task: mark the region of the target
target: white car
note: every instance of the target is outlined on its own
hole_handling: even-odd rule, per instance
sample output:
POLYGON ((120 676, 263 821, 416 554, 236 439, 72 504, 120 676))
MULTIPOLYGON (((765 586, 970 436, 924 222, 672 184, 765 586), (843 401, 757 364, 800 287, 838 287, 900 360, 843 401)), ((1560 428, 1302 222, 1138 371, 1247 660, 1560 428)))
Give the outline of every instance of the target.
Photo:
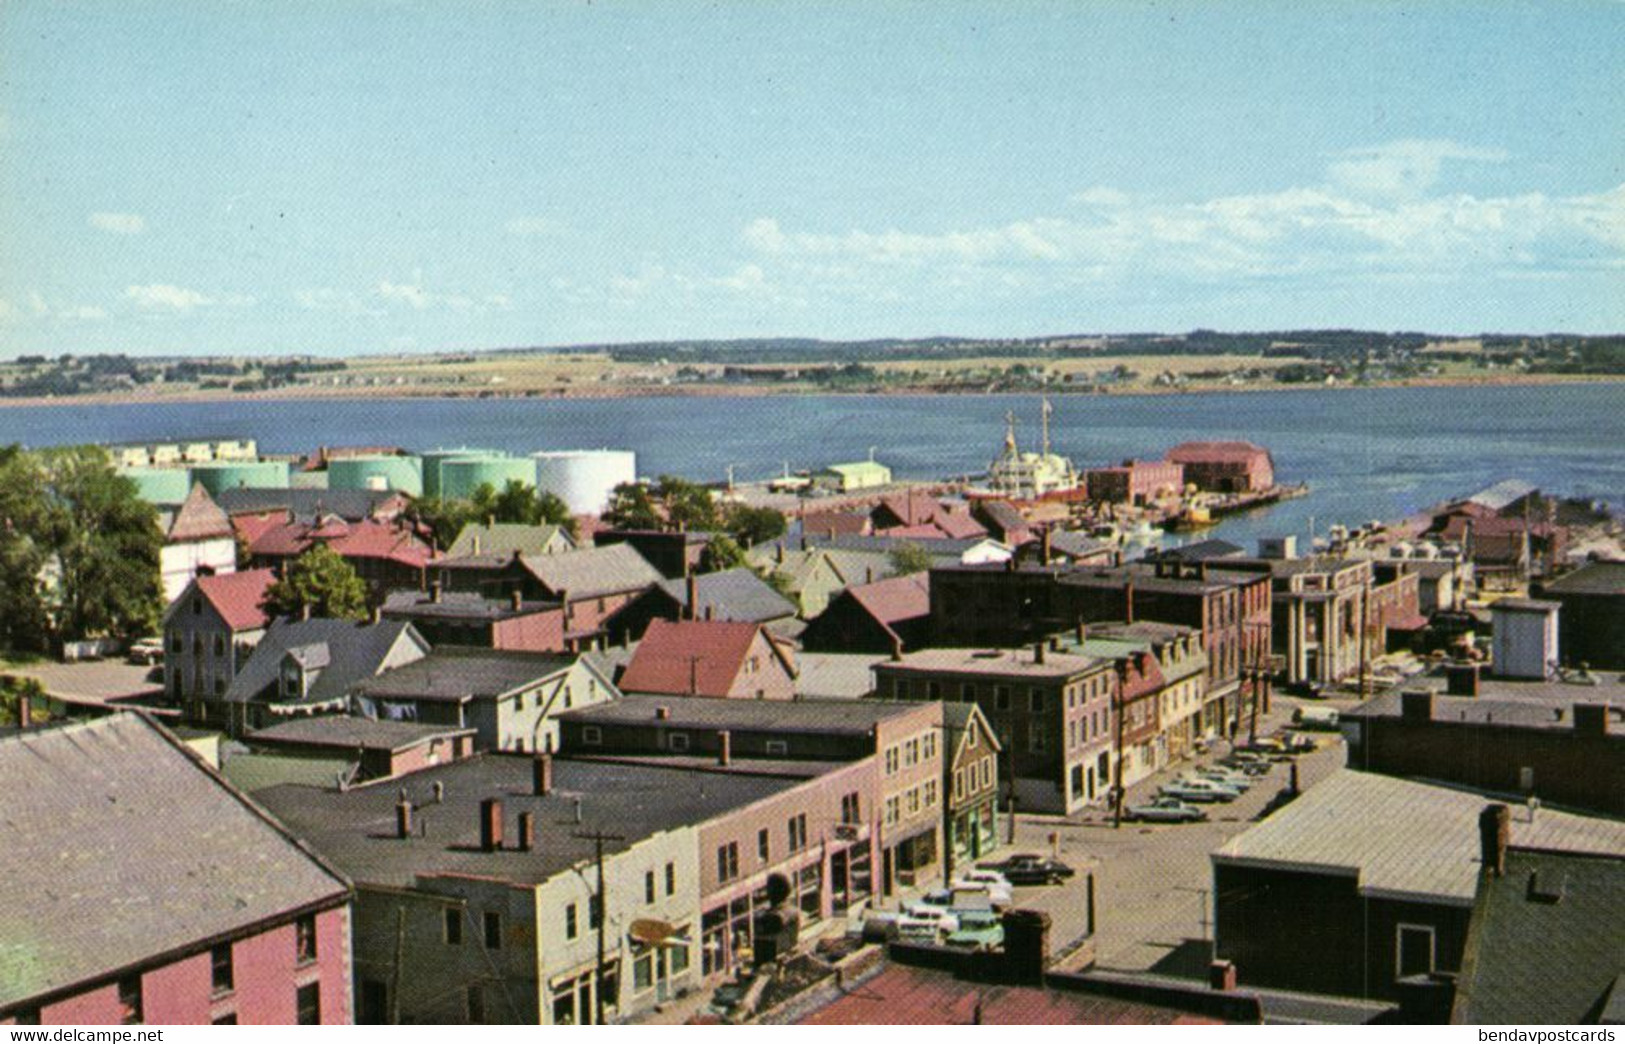
POLYGON ((972 890, 985 891, 994 907, 1008 907, 1013 901, 1013 889, 1009 881, 998 871, 974 868, 959 875, 952 885, 953 890, 972 890))
POLYGON ((894 923, 900 937, 908 940, 937 942, 943 935, 958 931, 959 919, 957 915, 942 907, 921 903, 916 903, 908 905, 894 923))

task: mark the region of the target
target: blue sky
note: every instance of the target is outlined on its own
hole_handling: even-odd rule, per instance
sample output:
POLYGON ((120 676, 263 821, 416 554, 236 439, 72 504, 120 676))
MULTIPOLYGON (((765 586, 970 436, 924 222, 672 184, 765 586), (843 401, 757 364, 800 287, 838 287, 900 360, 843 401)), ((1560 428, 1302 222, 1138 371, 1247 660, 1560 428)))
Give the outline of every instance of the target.
POLYGON ((1350 326, 1449 332, 1625 329, 1625 2, 1321 3, 769 3, 195 2, 6 0, 0 7, 0 352, 349 353, 696 337, 1021 336, 1060 332, 1350 326))

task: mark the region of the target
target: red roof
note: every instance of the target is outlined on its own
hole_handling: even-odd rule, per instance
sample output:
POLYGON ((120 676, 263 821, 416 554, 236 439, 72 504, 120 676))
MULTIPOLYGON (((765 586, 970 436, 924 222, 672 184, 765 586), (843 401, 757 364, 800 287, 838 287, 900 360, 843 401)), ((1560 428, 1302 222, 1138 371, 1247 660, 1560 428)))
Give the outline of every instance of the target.
POLYGON ((868 515, 850 512, 826 512, 824 513, 804 515, 802 521, 802 532, 809 534, 823 536, 833 533, 837 535, 867 535, 872 530, 868 515))
POLYGON ((888 624, 930 615, 929 574, 921 572, 851 587, 847 592, 876 620, 888 624))
POLYGON ((238 572, 197 577, 196 589, 210 602, 233 631, 253 630, 266 627, 270 620, 262 607, 268 587, 276 580, 272 569, 256 569, 238 572))
POLYGON ((792 671, 786 654, 757 623, 716 621, 671 621, 656 619, 651 623, 618 684, 625 691, 726 698, 759 636, 768 642, 788 673, 792 671))
POLYGON ((285 524, 290 520, 287 511, 261 513, 256 515, 236 515, 231 517, 232 524, 242 541, 251 548, 267 532, 285 524))
POLYGON ((1260 456, 1268 457, 1268 451, 1253 443, 1242 441, 1194 441, 1180 444, 1169 450, 1165 456, 1166 460, 1177 463, 1208 463, 1215 462, 1246 463, 1260 456))
POLYGON ((249 550, 252 555, 267 557, 296 557, 318 542, 324 542, 340 557, 382 559, 418 566, 426 565, 433 557, 431 548, 408 529, 372 519, 350 524, 330 515, 317 526, 296 522, 286 522, 266 528, 250 541, 249 550))
POLYGON ((1063 989, 993 985, 959 980, 950 973, 895 964, 800 1020, 805 1025, 970 1025, 979 1022, 984 1025, 1147 1024, 1221 1025, 1219 1020, 1174 1009, 1063 989))

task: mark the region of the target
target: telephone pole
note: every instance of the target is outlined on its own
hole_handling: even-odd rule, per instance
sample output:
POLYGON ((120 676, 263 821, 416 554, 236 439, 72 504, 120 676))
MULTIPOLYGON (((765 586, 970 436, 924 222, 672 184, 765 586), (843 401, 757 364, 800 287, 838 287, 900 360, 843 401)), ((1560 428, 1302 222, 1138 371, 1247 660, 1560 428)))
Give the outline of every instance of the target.
POLYGON ((593 842, 595 847, 595 859, 597 875, 597 889, 594 897, 597 907, 597 953, 594 996, 595 1000, 595 1024, 604 1025, 605 1011, 606 945, 607 916, 606 881, 604 873, 604 845, 606 841, 623 841, 627 839, 622 835, 614 835, 595 830, 572 833, 572 837, 593 842))

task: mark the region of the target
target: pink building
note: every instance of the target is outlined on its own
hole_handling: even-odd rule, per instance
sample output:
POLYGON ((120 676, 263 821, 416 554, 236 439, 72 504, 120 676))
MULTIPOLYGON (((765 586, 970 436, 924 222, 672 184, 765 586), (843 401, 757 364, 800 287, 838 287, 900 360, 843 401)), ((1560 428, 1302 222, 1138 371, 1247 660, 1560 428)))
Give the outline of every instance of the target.
POLYGON ((669 695, 743 699, 792 700, 795 693, 795 667, 790 650, 760 624, 744 622, 653 620, 618 683, 622 691, 669 695))
POLYGON ((1183 465, 1168 460, 1160 461, 1126 460, 1119 466, 1090 469, 1086 474, 1088 495, 1091 500, 1119 503, 1142 504, 1167 494, 1176 494, 1182 491, 1185 479, 1183 465))
POLYGON ((1265 491, 1274 485, 1273 460, 1268 450, 1249 442, 1237 441, 1185 442, 1168 451, 1165 460, 1184 466, 1184 479, 1204 491, 1229 493, 1265 491))
POLYGON ((350 885, 344 877, 309 852, 158 724, 141 715, 119 714, 91 721, 18 733, 0 741, 0 774, 10 789, 0 840, 0 904, 25 914, 0 920, 0 1024, 350 1024, 350 885))

